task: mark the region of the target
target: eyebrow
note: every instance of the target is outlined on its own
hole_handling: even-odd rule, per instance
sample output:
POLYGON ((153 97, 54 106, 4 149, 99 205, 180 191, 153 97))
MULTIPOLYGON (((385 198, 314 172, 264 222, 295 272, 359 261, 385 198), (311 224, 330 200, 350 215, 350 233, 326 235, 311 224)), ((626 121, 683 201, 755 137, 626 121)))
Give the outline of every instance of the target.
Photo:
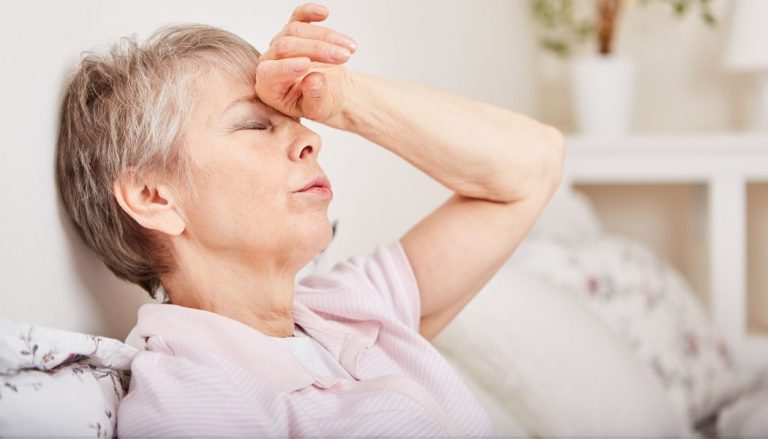
POLYGON ((221 114, 223 115, 227 112, 232 108, 244 103, 248 103, 253 104, 258 106, 259 104, 264 105, 262 101, 255 95, 246 95, 235 100, 228 105, 221 114))
MULTIPOLYGON (((266 109, 271 109, 273 108, 266 104, 255 94, 253 95, 246 95, 239 98, 230 103, 223 111, 220 115, 223 115, 231 109, 235 107, 244 103, 249 103, 258 107, 264 107, 258 110, 265 111, 269 111, 266 109)), ((287 116, 293 119, 300 123, 301 117, 287 116)))

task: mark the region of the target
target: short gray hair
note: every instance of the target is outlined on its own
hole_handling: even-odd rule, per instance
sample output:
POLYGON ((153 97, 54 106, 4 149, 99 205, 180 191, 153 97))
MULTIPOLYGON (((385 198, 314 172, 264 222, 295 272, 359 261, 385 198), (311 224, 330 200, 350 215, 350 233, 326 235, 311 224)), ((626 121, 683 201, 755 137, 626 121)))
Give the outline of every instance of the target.
POLYGON ((157 291, 165 292, 159 277, 175 268, 167 249, 153 232, 142 227, 119 206, 113 192, 113 184, 116 179, 129 173, 149 179, 155 176, 167 176, 177 183, 183 183, 187 193, 194 193, 191 175, 195 160, 184 152, 182 129, 191 112, 195 98, 192 80, 213 68, 220 68, 248 81, 255 81, 255 68, 261 54, 243 39, 227 31, 204 25, 191 24, 168 26, 159 29, 140 46, 135 36, 122 38, 103 56, 87 51, 67 85, 62 106, 57 151, 56 180, 66 212, 86 245, 94 251, 117 277, 139 285, 155 300, 157 291))

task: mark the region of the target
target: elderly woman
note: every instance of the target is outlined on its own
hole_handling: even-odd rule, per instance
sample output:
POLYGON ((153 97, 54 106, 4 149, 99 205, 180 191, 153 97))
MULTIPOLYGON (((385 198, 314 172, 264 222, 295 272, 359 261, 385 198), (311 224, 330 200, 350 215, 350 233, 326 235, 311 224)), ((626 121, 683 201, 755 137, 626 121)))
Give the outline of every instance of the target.
POLYGON ((414 85, 357 73, 342 66, 357 49, 352 38, 315 24, 329 15, 324 6, 301 5, 262 55, 236 35, 208 26, 191 25, 162 28, 141 46, 128 38, 104 56, 87 55, 66 90, 58 148, 57 179, 66 209, 83 239, 118 277, 142 286, 153 298, 159 290, 168 295, 165 303, 144 304, 139 310, 136 330, 147 346, 133 360, 130 390, 119 406, 117 421, 119 436, 150 435, 336 436, 349 435, 493 435, 491 420, 454 370, 429 343, 475 295, 508 258, 534 222, 560 180, 564 144, 558 130, 504 109, 414 85), (397 241, 378 246, 370 255, 352 257, 327 273, 309 275, 296 283, 296 274, 329 244, 333 233, 326 212, 332 197, 331 185, 316 161, 323 145, 318 135, 301 124, 301 117, 358 134, 395 153, 456 193, 397 241))

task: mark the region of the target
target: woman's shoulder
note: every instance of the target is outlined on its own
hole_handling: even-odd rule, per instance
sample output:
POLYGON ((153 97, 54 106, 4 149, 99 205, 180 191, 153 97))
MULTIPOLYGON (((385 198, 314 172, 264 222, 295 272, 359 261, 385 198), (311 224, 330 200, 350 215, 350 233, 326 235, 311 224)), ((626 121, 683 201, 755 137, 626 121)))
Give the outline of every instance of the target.
MULTIPOLYGON (((189 436, 233 434, 240 435, 257 432, 267 433, 275 429, 270 425, 277 415, 268 409, 276 402, 279 395, 266 385, 251 380, 247 382, 236 382, 225 371, 179 353, 146 350, 138 353, 134 359, 131 369, 131 385, 128 393, 118 405, 118 436, 125 436, 189 436), (246 389, 252 390, 252 395, 245 393, 246 389), (258 396, 259 405, 253 394, 258 396)), ((156 338, 150 339, 150 347, 156 338)))
POLYGON ((313 310, 331 316, 349 319, 385 320, 403 323, 417 330, 420 318, 420 296, 414 273, 401 243, 397 240, 386 244, 380 244, 369 254, 355 255, 335 264, 330 271, 310 274, 299 281, 296 288, 296 300, 313 310))

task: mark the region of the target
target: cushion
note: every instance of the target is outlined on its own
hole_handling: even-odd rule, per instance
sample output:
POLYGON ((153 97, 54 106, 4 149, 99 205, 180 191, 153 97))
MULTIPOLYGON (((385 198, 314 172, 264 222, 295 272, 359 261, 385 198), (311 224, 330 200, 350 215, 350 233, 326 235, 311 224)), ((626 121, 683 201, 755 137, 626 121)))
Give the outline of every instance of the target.
POLYGON ((745 392, 735 401, 723 409, 717 421, 717 436, 724 438, 735 437, 748 438, 746 437, 761 438, 768 437, 768 369, 754 382, 749 384, 745 392))
POLYGON ((526 241, 535 240, 539 237, 556 238, 560 241, 574 244, 587 242, 599 238, 603 233, 603 227, 589 200, 586 196, 566 185, 561 185, 553 195, 546 207, 542 212, 529 233, 526 241))
POLYGON ((19 436, 83 436, 112 437, 115 431, 117 402, 127 393, 130 376, 130 363, 137 350, 114 339, 44 327, 11 320, 0 320, 0 437, 19 436))
POLYGON ((653 374, 619 338, 572 294, 559 291, 532 275, 513 270, 501 270, 464 309, 433 341, 435 346, 506 406, 508 411, 528 431, 540 436, 615 436, 653 437, 685 435, 689 432, 683 421, 676 416, 672 403, 653 374))
MULTIPOLYGON (((549 229, 541 228, 536 236, 529 237, 505 268, 532 274, 556 289, 570 294, 593 312, 653 371, 675 404, 675 410, 693 426, 703 422, 737 394, 743 385, 736 372, 729 349, 719 335, 693 290, 680 274, 642 245, 620 237, 600 235, 585 238, 563 232, 553 221, 549 229)), ((566 229, 571 220, 564 219, 562 223, 566 229)))
POLYGON ((531 437, 533 432, 528 430, 523 424, 518 421, 516 414, 509 410, 504 400, 500 400, 494 393, 493 389, 488 389, 471 375, 469 370, 466 370, 462 365, 462 358, 448 355, 444 355, 445 359, 454 369, 491 418, 495 431, 497 437, 511 437, 518 438, 531 437))

